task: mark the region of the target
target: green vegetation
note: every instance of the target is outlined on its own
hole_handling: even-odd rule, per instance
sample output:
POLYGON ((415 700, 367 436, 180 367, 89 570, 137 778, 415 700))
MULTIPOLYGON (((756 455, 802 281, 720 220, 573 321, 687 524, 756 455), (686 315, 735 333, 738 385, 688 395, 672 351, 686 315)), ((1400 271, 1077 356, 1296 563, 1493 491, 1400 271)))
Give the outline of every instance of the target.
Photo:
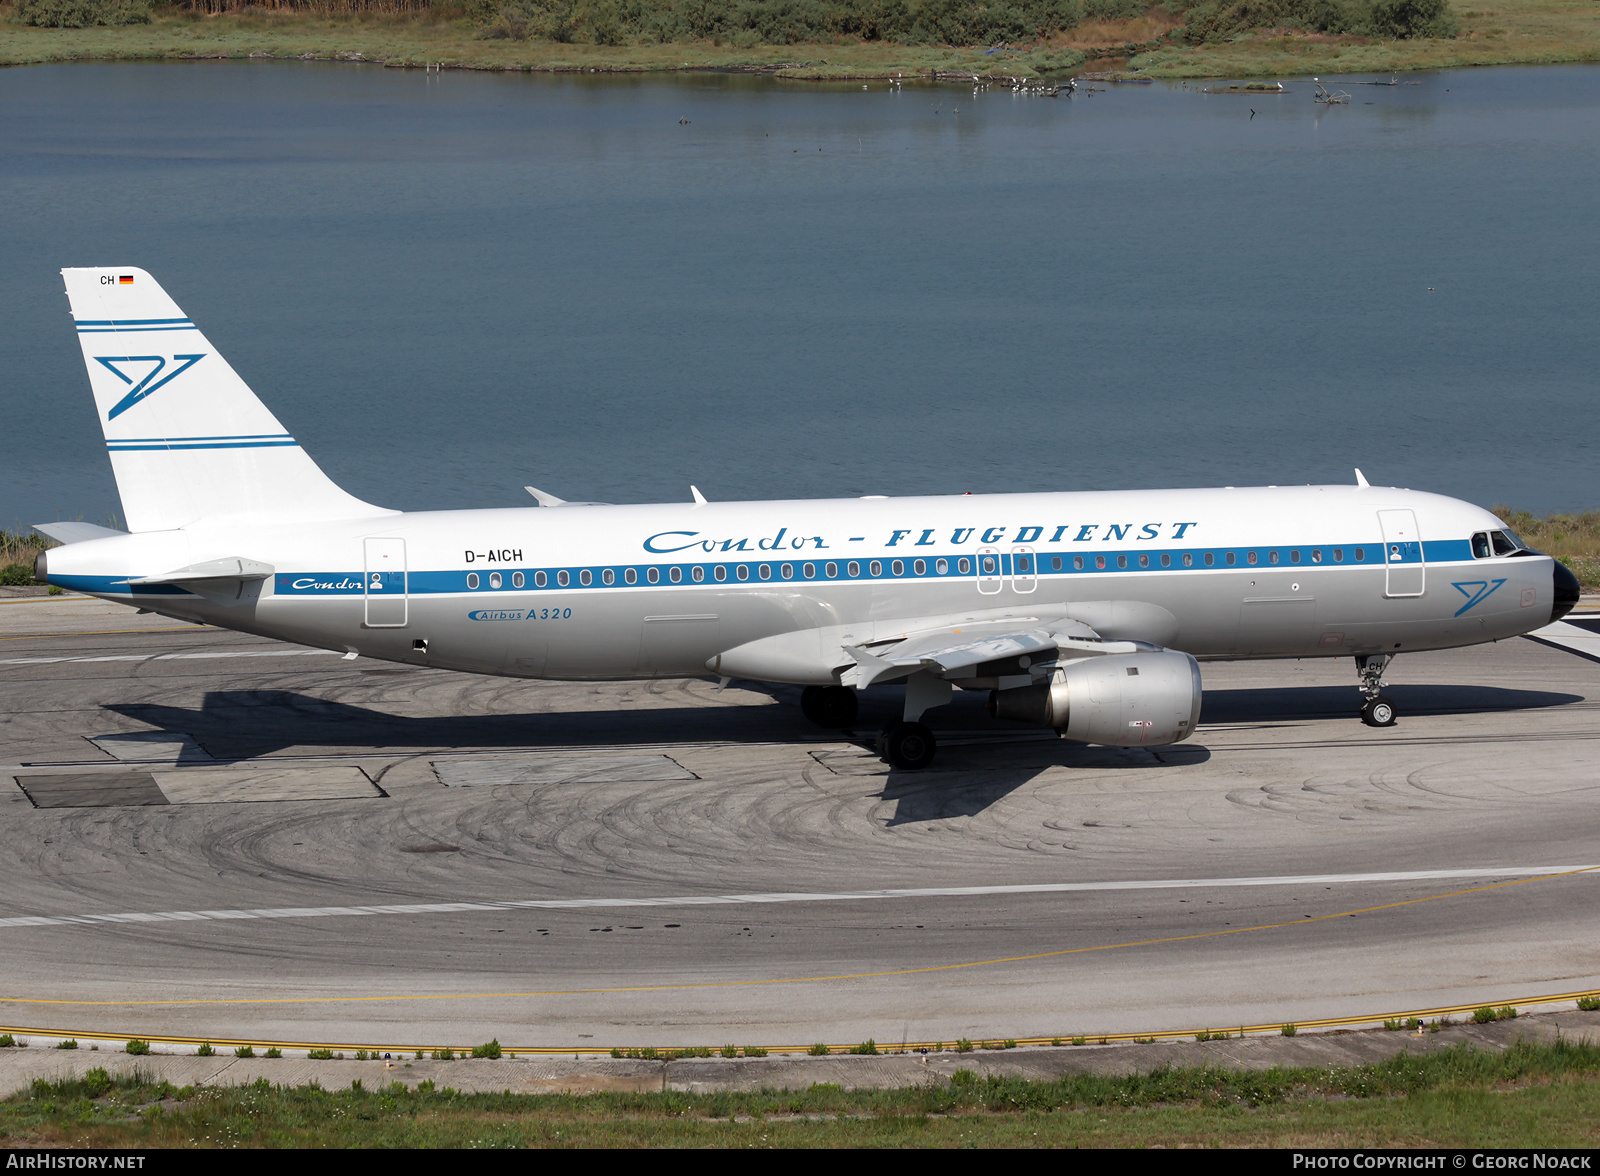
POLYGON ((1577 1008, 1581 1011, 1600 1011, 1600 994, 1592 994, 1578 999, 1577 1004, 1577 1008))
POLYGON ((131 1039, 126 1043, 125 1052, 131 1055, 147 1055, 151 1052, 150 1042, 140 1039, 131 1039))
POLYGON ((1213 1067, 1173 1069, 1122 1077, 1075 1075, 1047 1083, 979 1074, 970 1069, 906 1089, 847 1091, 829 1083, 801 1091, 616 1093, 589 1095, 465 1094, 424 1081, 412 1090, 397 1082, 375 1089, 275 1088, 264 1080, 236 1088, 175 1087, 138 1074, 114 1077, 98 1068, 79 1081, 35 1081, 29 1091, 0 1102, 0 1142, 10 1146, 169 1147, 768 1146, 1294 1146, 1591 1147, 1600 1116, 1600 1047, 1560 1042, 1549 1045, 1516 1044, 1498 1055, 1464 1046, 1416 1057, 1403 1054, 1379 1065, 1242 1072, 1213 1067))
POLYGON ((96 26, 118 26, 150 23, 151 15, 149 0, 18 0, 15 9, 15 18, 25 25, 53 28, 84 28, 96 26))
POLYGON ((1258 77, 1443 68, 1485 64, 1600 60, 1600 6, 1568 0, 1173 0, 1150 8, 1134 0, 269 0, 191 0, 190 4, 148 6, 145 0, 0 0, 0 64, 89 59, 258 57, 313 58, 487 69, 637 71, 696 69, 749 69, 808 79, 929 75, 933 71, 1006 77, 1058 74, 1084 68, 1135 70, 1152 77, 1258 77))
POLYGON ((1493 511, 1529 546, 1556 557, 1572 571, 1586 590, 1600 589, 1600 511, 1591 510, 1580 513, 1556 513, 1542 518, 1504 506, 1496 506, 1493 511))

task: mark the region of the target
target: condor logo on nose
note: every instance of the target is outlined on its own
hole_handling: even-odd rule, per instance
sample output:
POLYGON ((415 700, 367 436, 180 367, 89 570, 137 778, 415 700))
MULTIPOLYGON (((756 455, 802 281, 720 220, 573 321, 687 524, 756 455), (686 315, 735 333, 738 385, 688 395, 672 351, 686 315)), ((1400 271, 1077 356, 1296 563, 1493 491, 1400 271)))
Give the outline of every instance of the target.
POLYGON ((104 366, 132 389, 108 412, 108 421, 113 419, 181 374, 205 356, 201 354, 173 355, 172 361, 181 365, 159 379, 155 379, 167 367, 168 357, 158 355, 95 357, 96 361, 104 366), (133 376, 116 365, 150 363, 154 365, 136 383, 133 376))

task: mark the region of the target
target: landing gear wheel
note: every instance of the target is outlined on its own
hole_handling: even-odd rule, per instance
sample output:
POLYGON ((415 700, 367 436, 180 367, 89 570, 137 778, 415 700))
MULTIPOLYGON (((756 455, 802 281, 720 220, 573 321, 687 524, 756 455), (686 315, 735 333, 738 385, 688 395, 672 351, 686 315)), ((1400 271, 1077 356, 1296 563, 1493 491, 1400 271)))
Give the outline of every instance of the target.
POLYGON ((858 703, 854 689, 841 686, 808 686, 802 691, 801 702, 802 713, 812 722, 824 728, 837 729, 850 726, 855 722, 858 712, 858 703))
POLYGON ((927 767, 933 760, 936 749, 936 741, 932 731, 922 724, 915 722, 900 722, 887 727, 879 738, 880 756, 893 767, 904 770, 919 770, 927 767))
POLYGON ((1362 720, 1365 724, 1375 727, 1389 727, 1396 724, 1396 708, 1390 699, 1381 695, 1364 701, 1360 711, 1362 720))

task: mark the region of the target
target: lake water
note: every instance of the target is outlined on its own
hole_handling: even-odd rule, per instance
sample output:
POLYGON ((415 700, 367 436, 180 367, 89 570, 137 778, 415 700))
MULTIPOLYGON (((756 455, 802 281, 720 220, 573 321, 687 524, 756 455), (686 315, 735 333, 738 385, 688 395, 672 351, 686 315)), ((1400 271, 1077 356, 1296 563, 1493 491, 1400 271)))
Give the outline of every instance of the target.
POLYGON ((947 87, 796 83, 729 75, 618 78, 410 72, 352 65, 218 62, 14 68, 0 71, 0 306, 4 323, 6 428, 0 434, 0 525, 114 514, 118 505, 57 271, 63 265, 140 265, 154 274, 335 479, 367 500, 402 508, 526 505, 525 482, 576 500, 687 501, 691 481, 713 499, 1350 481, 1356 465, 1373 481, 1546 510, 1598 506, 1600 67, 1507 68, 1409 77, 1396 87, 1344 84, 1352 103, 1324 109, 1303 81, 1282 96, 1205 95, 1194 85, 1118 86, 1059 100, 947 87))

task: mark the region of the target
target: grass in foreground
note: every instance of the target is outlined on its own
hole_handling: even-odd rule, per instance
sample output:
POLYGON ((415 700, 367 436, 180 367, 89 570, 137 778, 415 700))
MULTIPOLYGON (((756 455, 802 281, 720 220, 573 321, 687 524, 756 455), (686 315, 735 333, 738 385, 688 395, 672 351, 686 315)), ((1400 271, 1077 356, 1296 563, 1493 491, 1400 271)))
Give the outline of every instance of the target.
POLYGON ((0 1103, 0 1141, 8 1146, 205 1147, 842 1146, 959 1147, 1091 1145, 1591 1147, 1600 1135, 1600 1047, 1559 1042, 1548 1046, 1519 1043, 1500 1054, 1463 1047, 1356 1068, 1279 1069, 1253 1073, 1212 1068, 1166 1069, 1132 1077, 1075 1076, 1052 1082, 977 1077, 971 1070, 912 1089, 848 1091, 820 1084, 804 1091, 713 1094, 467 1095, 426 1083, 411 1091, 399 1083, 375 1091, 272 1087, 264 1080, 239 1088, 176 1088, 135 1078, 114 1081, 98 1070, 82 1081, 35 1082, 31 1091, 0 1103))
POLYGON ((28 27, 9 18, 14 6, 0 4, 0 64, 119 59, 263 57, 361 60, 414 66, 433 61, 464 68, 553 70, 650 71, 707 68, 761 68, 794 78, 866 78, 944 70, 1018 77, 1078 68, 1087 55, 1089 69, 1130 67, 1159 78, 1252 77, 1398 71, 1496 64, 1600 61, 1600 6, 1588 0, 1456 0, 1457 37, 1396 40, 1268 28, 1197 46, 1170 43, 1168 36, 1182 21, 1160 6, 1123 19, 1091 19, 1046 37, 1010 39, 1005 50, 986 54, 991 45, 908 44, 841 36, 823 43, 755 43, 748 38, 653 41, 646 38, 609 44, 574 41, 484 39, 481 22, 456 9, 339 14, 332 11, 246 11, 211 15, 170 7, 157 8, 150 24, 72 29, 28 27))

